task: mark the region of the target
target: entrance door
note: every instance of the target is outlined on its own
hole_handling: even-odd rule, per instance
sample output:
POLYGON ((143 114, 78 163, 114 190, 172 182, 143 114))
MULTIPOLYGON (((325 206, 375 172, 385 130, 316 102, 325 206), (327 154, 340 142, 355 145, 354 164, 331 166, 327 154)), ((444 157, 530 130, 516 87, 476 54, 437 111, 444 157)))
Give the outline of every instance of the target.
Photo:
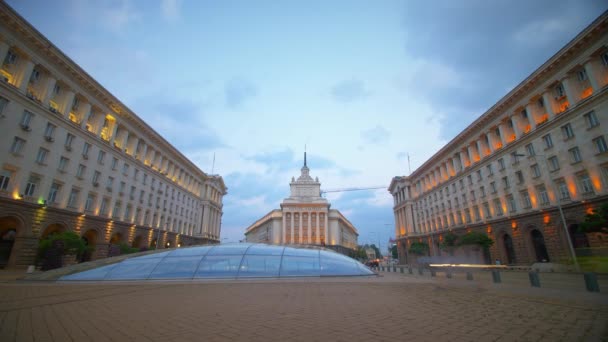
POLYGON ((5 268, 8 263, 10 258, 14 243, 16 234, 16 229, 10 229, 4 232, 3 232, 0 238, 0 268, 5 268))
POLYGON ((503 243, 505 251, 507 258, 507 264, 514 264, 516 261, 515 252, 514 250, 512 238, 507 234, 506 233, 503 237, 503 243))
POLYGON ((543 235, 539 230, 535 229, 531 231, 531 235, 532 241, 536 256, 537 261, 542 262, 548 262, 550 261, 546 247, 543 235))

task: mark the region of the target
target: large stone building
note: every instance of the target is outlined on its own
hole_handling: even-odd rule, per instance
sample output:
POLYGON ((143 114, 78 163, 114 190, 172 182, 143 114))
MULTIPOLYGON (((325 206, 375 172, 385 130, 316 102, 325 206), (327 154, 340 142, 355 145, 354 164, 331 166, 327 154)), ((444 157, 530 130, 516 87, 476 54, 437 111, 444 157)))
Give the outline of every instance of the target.
POLYGON ((79 234, 91 245, 96 246, 93 258, 106 257, 111 244, 123 242, 136 247, 154 246, 158 241, 159 247, 219 242, 223 195, 227 190, 220 176, 206 174, 202 171, 43 36, 4 2, 0 1, 0 137, 0 264, 11 266, 33 265, 38 241, 52 232, 70 230, 79 234))
POLYGON ((338 210, 330 209, 330 203, 321 196, 320 184, 318 180, 311 177, 306 162, 306 152, 304 158, 304 165, 301 169, 301 175, 296 181, 293 177, 290 186, 291 195, 281 203, 281 209, 273 210, 247 228, 245 234, 247 242, 259 242, 271 244, 286 244, 317 245, 332 248, 344 253, 357 247, 358 231, 338 210))
POLYGON ((485 262, 496 259, 509 264, 528 264, 538 261, 562 262, 571 259, 568 234, 575 248, 600 246, 608 241, 608 236, 600 234, 580 234, 577 229, 585 214, 608 199, 608 15, 604 13, 588 27, 410 175, 393 178, 388 191, 394 196, 395 232, 398 239, 399 258, 402 263, 415 261, 407 258, 411 242, 427 243, 433 256, 441 255, 440 243, 448 230, 458 235, 470 231, 484 232, 496 242, 485 256, 485 262))

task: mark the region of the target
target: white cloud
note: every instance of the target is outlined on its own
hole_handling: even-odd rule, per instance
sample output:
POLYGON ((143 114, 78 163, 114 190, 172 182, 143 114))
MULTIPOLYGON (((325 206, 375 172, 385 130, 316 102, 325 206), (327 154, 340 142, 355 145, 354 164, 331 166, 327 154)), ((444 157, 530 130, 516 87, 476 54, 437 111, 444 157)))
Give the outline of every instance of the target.
POLYGON ((179 19, 180 15, 180 0, 161 0, 161 12, 164 19, 169 22, 174 22, 179 19))
POLYGON ((572 31, 571 25, 569 20, 563 20, 560 18, 548 18, 548 19, 532 22, 515 31, 512 37, 516 42, 527 45, 532 44, 538 45, 556 39, 556 37, 560 37, 562 33, 572 31))

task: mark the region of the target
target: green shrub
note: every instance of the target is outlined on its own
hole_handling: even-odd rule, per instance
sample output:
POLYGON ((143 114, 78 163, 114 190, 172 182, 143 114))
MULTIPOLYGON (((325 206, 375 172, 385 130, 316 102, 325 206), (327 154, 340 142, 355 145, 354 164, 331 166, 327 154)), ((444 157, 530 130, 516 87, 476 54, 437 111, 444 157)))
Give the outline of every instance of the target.
POLYGON ((425 255, 429 252, 429 248, 428 244, 419 242, 415 242, 410 245, 410 247, 409 252, 416 255, 425 255))
POLYGON ((117 246, 119 246, 121 255, 122 254, 127 254, 136 253, 140 251, 138 250, 140 249, 129 246, 127 243, 122 242, 117 246))
POLYGON ((39 254, 40 257, 44 257, 48 249, 52 246, 54 241, 62 241, 64 245, 63 255, 82 255, 86 250, 93 251, 93 246, 87 246, 83 240, 79 235, 74 232, 70 231, 63 232, 49 235, 44 239, 40 240, 38 248, 39 254))
POLYGON ((489 248, 494 244, 494 240, 490 239, 486 234, 478 232, 469 232, 461 237, 458 244, 459 246, 468 245, 477 245, 485 249, 489 248))

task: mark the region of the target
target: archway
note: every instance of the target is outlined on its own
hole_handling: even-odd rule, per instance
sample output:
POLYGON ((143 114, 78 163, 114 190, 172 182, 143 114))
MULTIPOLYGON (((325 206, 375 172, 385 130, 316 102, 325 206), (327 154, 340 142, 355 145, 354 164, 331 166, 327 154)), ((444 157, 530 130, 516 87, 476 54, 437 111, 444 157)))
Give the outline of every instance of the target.
POLYGON ((586 248, 590 247, 586 234, 578 231, 579 225, 577 224, 570 224, 568 228, 568 229, 573 246, 573 248, 586 248))
POLYGON ((60 224, 54 223, 56 224, 52 224, 48 225, 42 233, 40 237, 40 239, 44 239, 53 234, 61 233, 65 231, 66 230, 64 226, 60 224))
POLYGON ((110 244, 114 244, 116 245, 120 244, 123 240, 123 235, 119 232, 117 232, 113 234, 110 239, 110 244))
POLYGON ((132 243, 132 247, 136 248, 140 248, 144 247, 142 245, 143 239, 141 235, 139 235, 134 238, 132 243))
POLYGON ((548 262, 550 261, 547 249, 545 243, 543 235, 538 229, 534 229, 531 231, 532 245, 533 245, 537 261, 542 262, 548 262))
POLYGON ((88 229, 82 237, 83 240, 87 246, 87 247, 91 247, 86 250, 82 255, 80 259, 80 262, 84 262, 89 261, 92 259, 93 253, 97 243, 98 235, 97 231, 93 229, 88 229))
POLYGON ((16 254, 16 249, 13 248, 14 246, 17 233, 20 227, 19 221, 12 217, 4 217, 0 219, 0 268, 4 268, 11 264, 11 259, 15 258, 13 254, 16 254))
POLYGON ((503 246, 506 256, 507 260, 507 264, 512 264, 516 263, 516 257, 514 249, 513 244, 512 238, 508 234, 504 234, 503 237, 503 246))

